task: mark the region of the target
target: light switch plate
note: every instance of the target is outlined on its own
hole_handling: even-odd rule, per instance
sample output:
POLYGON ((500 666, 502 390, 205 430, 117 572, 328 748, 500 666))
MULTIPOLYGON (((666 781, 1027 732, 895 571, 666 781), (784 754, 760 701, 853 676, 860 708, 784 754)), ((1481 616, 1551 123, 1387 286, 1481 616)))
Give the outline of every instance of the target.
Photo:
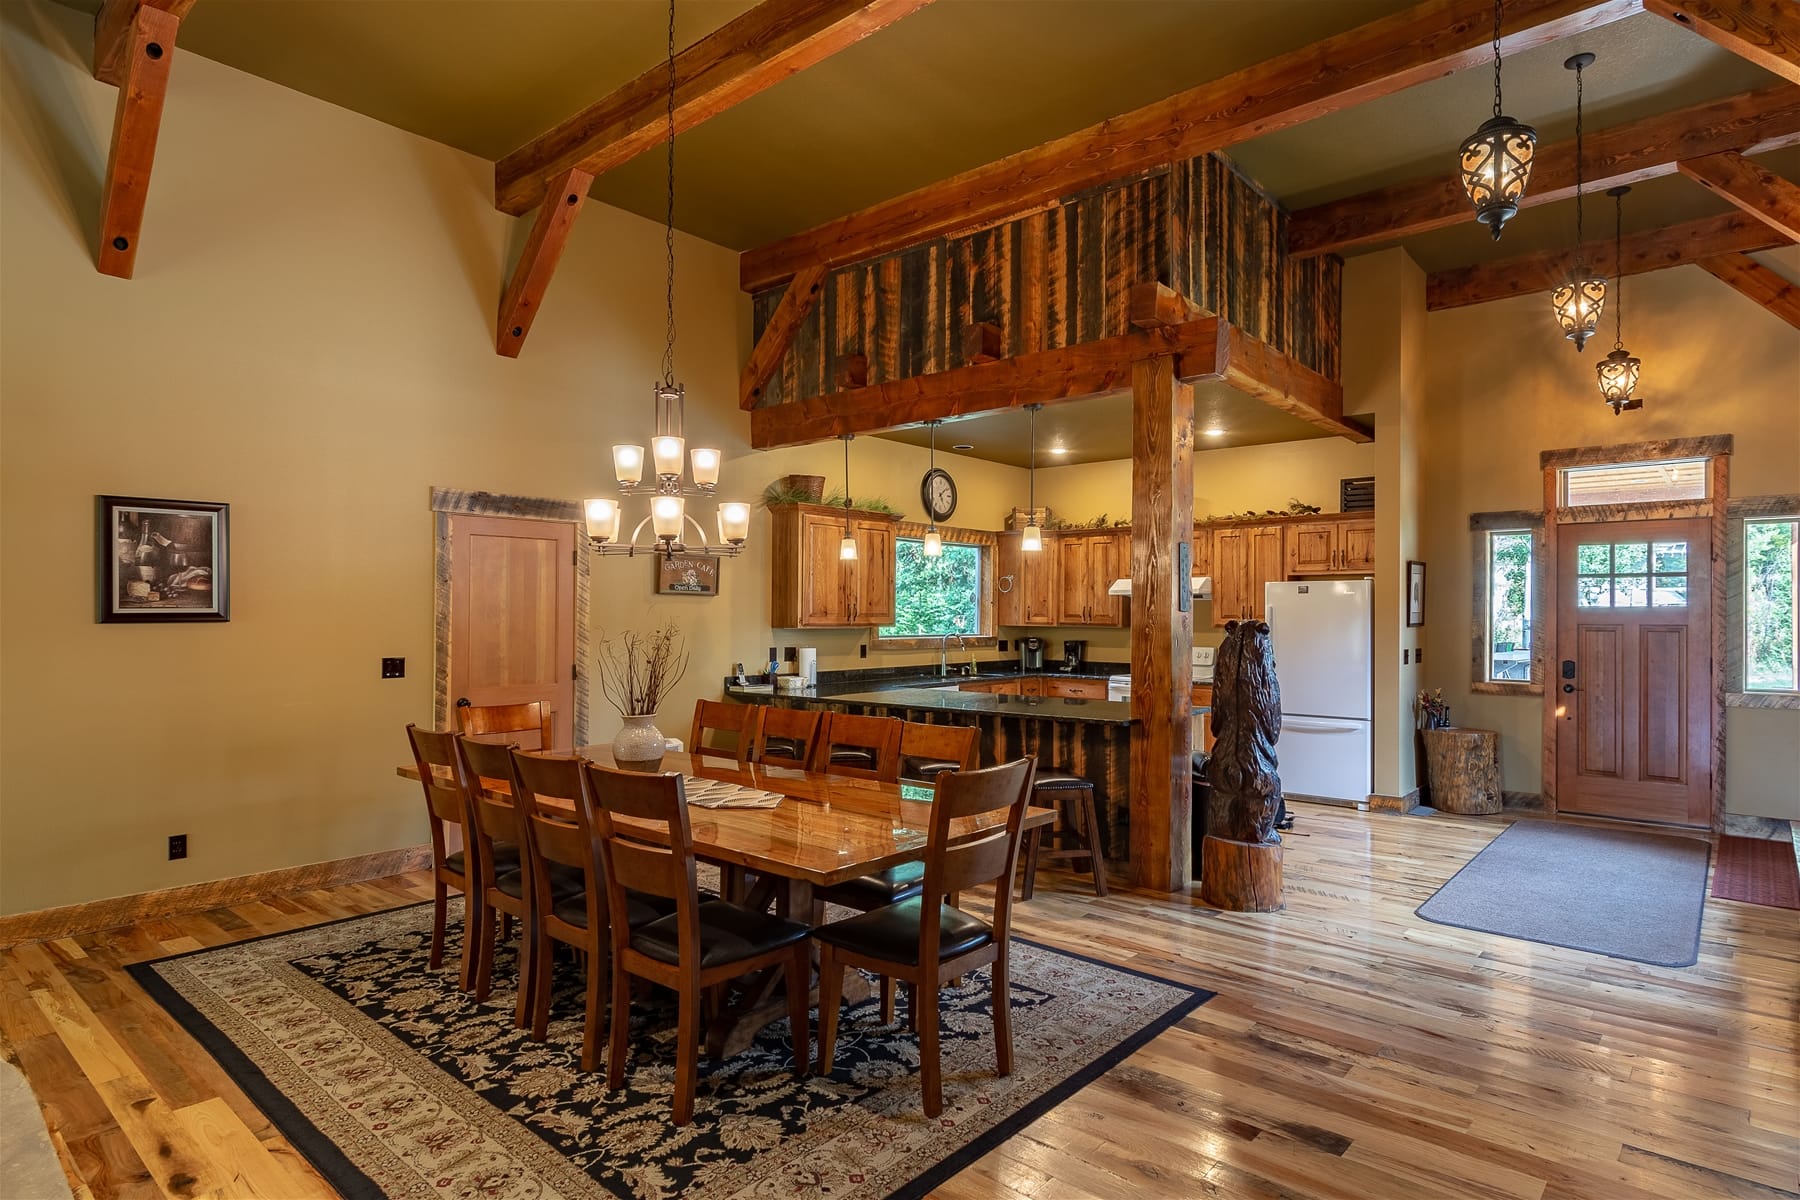
POLYGON ((381 662, 381 679, 396 679, 405 677, 405 657, 382 657, 381 662))

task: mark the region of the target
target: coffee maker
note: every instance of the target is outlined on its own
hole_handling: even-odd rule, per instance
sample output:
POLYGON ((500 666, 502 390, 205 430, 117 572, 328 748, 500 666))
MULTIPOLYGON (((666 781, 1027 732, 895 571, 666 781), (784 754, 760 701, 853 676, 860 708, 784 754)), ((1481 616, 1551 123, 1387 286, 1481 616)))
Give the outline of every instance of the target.
POLYGON ((1084 664, 1087 642, 1079 639, 1065 639, 1063 643, 1064 658, 1063 669, 1069 672, 1079 671, 1084 664))
POLYGON ((1046 639, 1033 636, 1018 639, 1020 666, 1021 673, 1026 674, 1043 671, 1045 667, 1046 639))

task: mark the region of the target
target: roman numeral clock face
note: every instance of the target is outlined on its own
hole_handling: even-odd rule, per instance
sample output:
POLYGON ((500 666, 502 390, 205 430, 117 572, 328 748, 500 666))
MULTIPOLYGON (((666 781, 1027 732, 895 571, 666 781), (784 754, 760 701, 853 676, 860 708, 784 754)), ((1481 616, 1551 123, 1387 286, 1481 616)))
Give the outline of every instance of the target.
POLYGON ((924 475, 921 486, 921 500, 933 522, 945 522, 953 513, 957 504, 957 493, 955 484, 951 476, 942 468, 933 468, 924 475))

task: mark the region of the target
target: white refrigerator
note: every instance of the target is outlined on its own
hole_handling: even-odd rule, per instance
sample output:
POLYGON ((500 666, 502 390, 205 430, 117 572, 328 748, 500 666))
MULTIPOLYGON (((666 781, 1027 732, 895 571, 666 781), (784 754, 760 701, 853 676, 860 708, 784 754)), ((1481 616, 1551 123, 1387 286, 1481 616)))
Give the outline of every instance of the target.
POLYGON ((1277 744, 1278 771, 1286 796, 1342 804, 1365 804, 1372 788, 1372 581, 1366 580, 1275 582, 1266 584, 1266 618, 1271 628, 1276 675, 1281 692, 1282 728, 1277 744))

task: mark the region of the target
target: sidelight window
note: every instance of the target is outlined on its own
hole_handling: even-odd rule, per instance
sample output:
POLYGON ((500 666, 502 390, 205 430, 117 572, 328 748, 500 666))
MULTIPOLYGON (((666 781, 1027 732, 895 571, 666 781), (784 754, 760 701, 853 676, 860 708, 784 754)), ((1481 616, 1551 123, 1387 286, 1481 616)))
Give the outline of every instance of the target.
POLYGON ((1487 536, 1488 607, 1486 626, 1486 679, 1495 682, 1526 682, 1530 681, 1532 621, 1532 557, 1534 534, 1528 530, 1490 531, 1487 536))
POLYGON ((1577 549, 1576 605, 1581 608, 1662 608, 1685 607, 1688 603, 1688 544, 1684 541, 1637 542, 1580 544, 1577 549))
POLYGON ((1800 551, 1800 520, 1791 518, 1770 520, 1744 520, 1743 561, 1744 690, 1748 692, 1800 692, 1800 653, 1797 649, 1796 627, 1800 624, 1800 601, 1797 597, 1797 555, 1800 551))

